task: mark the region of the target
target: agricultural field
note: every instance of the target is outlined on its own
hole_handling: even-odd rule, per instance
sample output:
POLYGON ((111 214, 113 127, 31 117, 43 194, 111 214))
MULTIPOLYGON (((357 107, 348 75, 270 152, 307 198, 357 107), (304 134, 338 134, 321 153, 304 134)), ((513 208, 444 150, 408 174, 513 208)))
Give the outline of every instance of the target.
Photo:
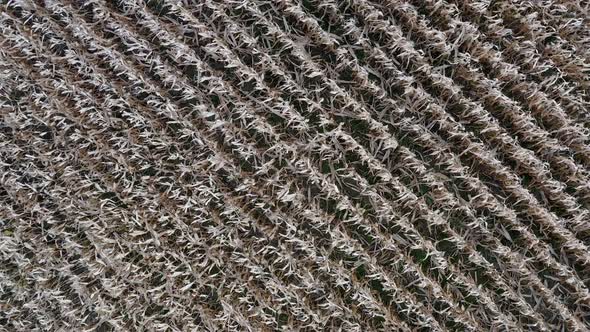
POLYGON ((0 0, 0 331, 590 331, 590 6, 585 1, 347 0, 0 0))

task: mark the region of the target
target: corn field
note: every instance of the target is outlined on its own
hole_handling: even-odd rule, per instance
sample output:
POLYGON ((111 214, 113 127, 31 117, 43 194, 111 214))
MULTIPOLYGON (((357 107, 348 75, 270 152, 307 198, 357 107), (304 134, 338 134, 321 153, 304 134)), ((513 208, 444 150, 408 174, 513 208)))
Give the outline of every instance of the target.
POLYGON ((0 331, 590 331, 590 2, 570 0, 478 0, 0 0, 0 331))

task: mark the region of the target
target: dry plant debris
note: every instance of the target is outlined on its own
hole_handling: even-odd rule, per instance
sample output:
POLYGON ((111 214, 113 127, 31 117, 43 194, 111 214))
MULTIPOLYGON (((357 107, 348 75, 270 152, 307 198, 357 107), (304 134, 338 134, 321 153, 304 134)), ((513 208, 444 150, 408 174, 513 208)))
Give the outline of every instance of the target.
POLYGON ((0 331, 590 331, 590 7, 586 1, 342 0, 0 0, 0 331))

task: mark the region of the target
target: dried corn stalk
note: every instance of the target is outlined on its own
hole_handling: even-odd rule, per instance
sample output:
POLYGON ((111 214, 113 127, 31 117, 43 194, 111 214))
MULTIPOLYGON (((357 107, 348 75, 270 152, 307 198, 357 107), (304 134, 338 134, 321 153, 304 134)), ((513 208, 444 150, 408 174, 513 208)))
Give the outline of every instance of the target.
POLYGON ((257 0, 174 1, 170 0, 11 0, 0 5, 0 331, 273 331, 277 330, 336 331, 475 331, 498 330, 581 331, 590 330, 590 45, 587 5, 571 1, 257 0))

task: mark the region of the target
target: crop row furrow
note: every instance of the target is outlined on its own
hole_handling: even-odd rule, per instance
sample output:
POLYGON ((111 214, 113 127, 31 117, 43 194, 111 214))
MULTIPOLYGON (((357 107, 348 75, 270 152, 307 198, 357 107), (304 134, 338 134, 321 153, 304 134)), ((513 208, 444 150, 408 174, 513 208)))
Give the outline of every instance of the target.
MULTIPOLYGON (((575 197, 588 205, 588 188, 583 184, 587 183, 588 177, 583 165, 578 165, 574 159, 568 156, 568 149, 557 142, 552 142, 549 133, 538 126, 533 118, 522 111, 520 106, 503 94, 501 89, 496 82, 482 75, 478 69, 478 63, 485 64, 499 73, 518 73, 517 69, 501 61, 502 57, 498 52, 484 45, 475 38, 468 42, 458 39, 461 35, 455 32, 460 28, 448 29, 449 35, 429 27, 426 21, 419 16, 415 8, 409 5, 404 6, 396 1, 387 1, 388 6, 381 9, 392 14, 408 29, 413 31, 414 40, 425 50, 429 51, 437 64, 451 68, 451 78, 456 79, 464 85, 464 91, 483 104, 486 109, 465 98, 461 98, 461 93, 449 98, 450 104, 462 109, 461 119, 471 126, 493 145, 507 146, 508 156, 523 164, 530 163, 525 170, 533 177, 550 201, 556 199, 559 206, 572 212, 576 209, 575 197), (533 151, 540 157, 549 162, 552 172, 559 179, 572 187, 574 198, 562 193, 564 185, 552 179, 550 172, 545 172, 540 160, 525 149, 520 148, 519 140, 523 146, 533 151), (453 50, 453 45, 466 45, 468 53, 453 50), (513 139, 510 135, 518 137, 518 141, 513 139)), ((471 36, 480 37, 475 28, 465 29, 471 36)), ((459 21, 452 21, 449 26, 461 26, 466 23, 459 21)), ((515 78, 507 78, 507 80, 513 82, 515 78)), ((485 70, 482 72, 493 72, 493 70, 485 70)))
MULTIPOLYGON (((544 257, 541 260, 547 262, 547 266, 551 266, 558 274, 562 274, 565 280, 571 280, 572 275, 566 276, 569 274, 563 274, 564 268, 551 259, 547 260, 546 256, 550 258, 546 245, 540 248, 540 257, 544 257)), ((535 246, 530 246, 530 244, 535 244, 539 242, 526 228, 521 225, 516 224, 510 220, 511 227, 516 227, 516 230, 521 233, 523 232, 526 239, 526 245, 527 249, 535 248, 535 246)), ((329 1, 322 2, 324 12, 336 23, 341 15, 337 15, 336 8, 335 6, 331 6, 329 1)), ((573 289, 583 290, 585 287, 581 282, 577 281, 572 284, 573 289)), ((415 159, 410 156, 404 156, 403 160, 411 163, 408 165, 413 165, 416 163, 415 159)), ((356 40, 355 45, 363 45, 365 41, 361 40, 356 40)), ((442 199, 442 201, 446 201, 449 199, 443 199, 440 197, 433 201, 437 202, 442 199)), ((501 231, 498 235, 502 238, 504 231, 501 231)), ((349 31, 353 32, 352 28, 349 28, 349 31)), ((451 206, 451 210, 457 207, 451 206)), ((422 180, 425 181, 432 181, 430 180, 422 180)))

